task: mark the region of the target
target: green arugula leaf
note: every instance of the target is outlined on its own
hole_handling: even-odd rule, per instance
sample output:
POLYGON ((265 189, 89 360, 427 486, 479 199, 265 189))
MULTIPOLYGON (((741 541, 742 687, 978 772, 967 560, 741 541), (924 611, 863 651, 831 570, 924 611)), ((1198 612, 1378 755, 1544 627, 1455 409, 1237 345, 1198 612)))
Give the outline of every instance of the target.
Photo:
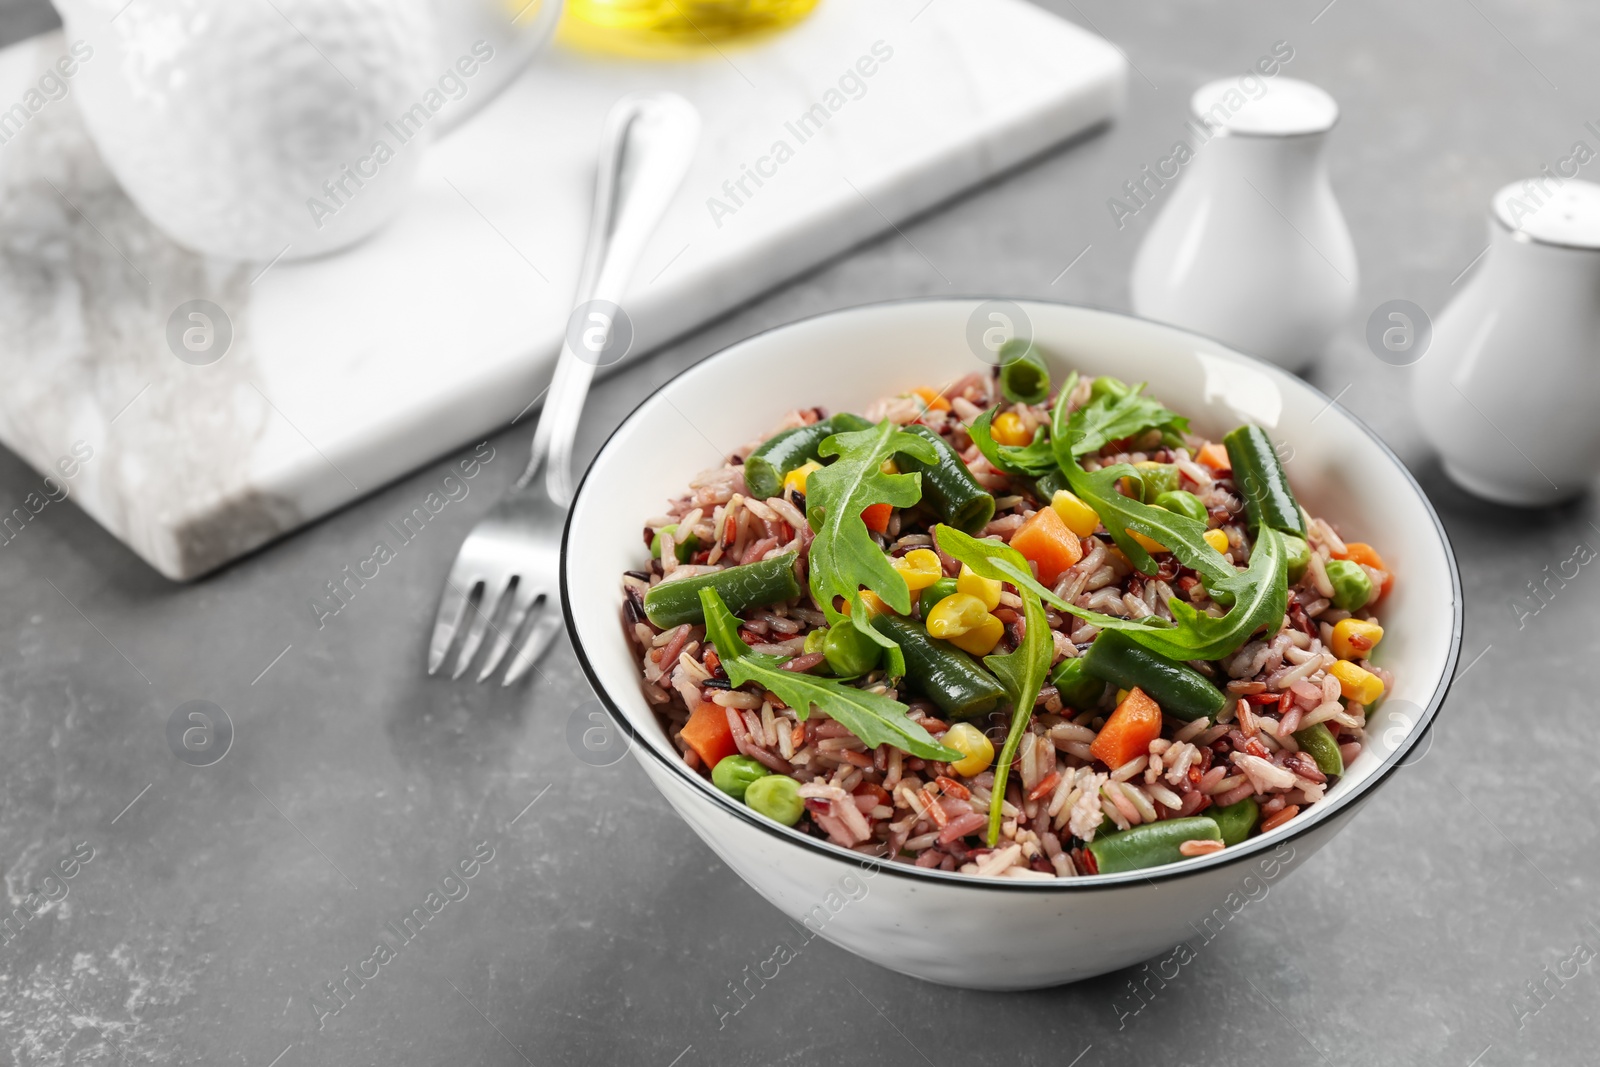
POLYGON ((1068 415, 1066 410, 1071 391, 1066 385, 1059 394, 1052 415, 1052 437, 1057 459, 1063 469, 1078 456, 1096 453, 1112 442, 1122 440, 1149 429, 1158 428, 1165 432, 1180 433, 1187 430, 1188 420, 1143 394, 1142 384, 1122 395, 1102 394, 1068 415))
MULTIPOLYGON (((1021 590, 1029 590, 1050 605, 1104 629, 1118 629, 1149 650, 1177 661, 1219 660, 1239 650, 1261 627, 1275 627, 1282 619, 1287 607, 1287 546, 1281 533, 1263 526, 1252 552, 1248 567, 1208 587, 1214 601, 1219 594, 1231 597, 1232 606, 1222 618, 1213 618, 1174 596, 1167 602, 1175 620, 1170 623, 1154 616, 1135 621, 1096 612, 1068 603, 1035 579, 1025 562, 994 556, 987 564, 994 572, 984 576, 1003 578, 1021 590)), ((947 554, 973 565, 951 548, 960 544, 939 526, 939 545, 947 554)))
MULTIPOLYGON (((938 459, 930 443, 886 420, 871 429, 837 434, 821 443, 819 455, 838 457, 834 462, 811 473, 807 480, 807 519, 815 534, 809 551, 809 582, 812 595, 832 624, 852 615, 860 588, 869 588, 899 614, 910 613, 910 589, 875 542, 861 515, 871 505, 883 503, 906 508, 921 500, 921 474, 885 474, 880 467, 898 451, 932 464, 938 459), (846 611, 836 609, 835 598, 844 598, 846 611)), ((862 632, 874 635, 875 629, 867 625, 862 632)))
POLYGON ((1044 587, 1032 579, 1026 559, 1016 550, 998 540, 976 539, 948 525, 936 525, 932 533, 940 549, 985 579, 1010 581, 1017 587, 1024 607, 1025 625, 1022 644, 1010 653, 985 657, 984 662, 1002 684, 1013 705, 1011 724, 996 767, 986 839, 991 848, 998 842, 1008 775, 1054 658, 1054 643, 1040 594, 1044 587), (1028 584, 1018 584, 1017 575, 1028 575, 1028 584))
POLYGON ((738 636, 738 623, 713 586, 700 589, 708 641, 714 646, 731 683, 739 686, 752 682, 777 695, 804 721, 814 706, 841 724, 870 748, 885 743, 922 758, 942 761, 959 760, 963 755, 936 742, 923 726, 907 718, 907 706, 888 696, 853 687, 835 679, 782 670, 783 657, 753 652, 738 636))
POLYGON ((994 441, 991 429, 992 420, 999 411, 999 407, 981 414, 969 428, 969 433, 981 452, 995 468, 1013 476, 1035 478, 1057 468, 1054 450, 1043 427, 1036 431, 1033 441, 1028 446, 1005 446, 994 441))

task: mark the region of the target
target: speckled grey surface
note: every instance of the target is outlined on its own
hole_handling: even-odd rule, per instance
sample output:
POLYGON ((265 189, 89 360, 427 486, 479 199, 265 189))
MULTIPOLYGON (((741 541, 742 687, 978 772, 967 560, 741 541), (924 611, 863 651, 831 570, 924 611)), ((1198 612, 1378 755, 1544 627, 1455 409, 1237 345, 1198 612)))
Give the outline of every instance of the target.
MULTIPOLYGON (((1345 113, 1333 140, 1333 177, 1362 255, 1362 301, 1316 381, 1376 427, 1414 467, 1450 529, 1468 592, 1463 671, 1426 757, 1398 773, 1336 841, 1215 936, 1134 1015, 1128 987, 1137 969, 1057 990, 995 996, 936 988, 890 974, 817 941, 722 1030, 712 1004, 743 967, 766 957, 788 928, 665 809, 631 761, 596 769, 575 760, 565 740, 568 716, 588 695, 569 648, 559 645, 531 686, 506 692, 422 678, 419 663, 440 580, 462 535, 517 472, 529 430, 502 434, 482 475, 321 629, 307 603, 440 481, 442 462, 191 588, 168 585, 68 503, 52 503, 0 550, 0 852, 8 913, 31 888, 68 894, 0 943, 0 1063, 359 1064, 1040 1063, 1500 1064, 1592 1062, 1600 993, 1599 833, 1591 811, 1597 578, 1586 567, 1534 615, 1513 609, 1529 582, 1599 537, 1591 501, 1526 515, 1474 503, 1446 484, 1408 419, 1404 372, 1378 363, 1360 339, 1367 312, 1402 296, 1436 312, 1483 244, 1483 209, 1493 188, 1567 155, 1595 114, 1600 10, 1577 2, 1326 2, 1140 4, 1063 0, 1053 7, 1119 42, 1135 65, 1128 117, 1108 133, 1044 160, 788 286, 598 387, 578 445, 584 458, 660 380, 749 333, 821 310, 909 294, 996 292, 1126 307, 1126 274, 1149 211, 1116 230, 1104 202, 1143 165, 1167 153, 1200 81, 1244 68, 1281 39, 1295 47, 1287 72, 1330 88, 1345 113), (380 927, 423 903, 450 867, 493 849, 467 888, 319 1029, 312 996, 370 955, 380 927), (204 769, 174 759, 164 733, 175 707, 195 698, 225 707, 237 732, 226 758, 204 769), (44 884, 63 860, 75 877, 44 884)), ((37 474, 0 453, 0 499, 6 511, 40 486, 37 474)), ((0 32, 8 41, 47 24, 37 3, 5 3, 0 32)))

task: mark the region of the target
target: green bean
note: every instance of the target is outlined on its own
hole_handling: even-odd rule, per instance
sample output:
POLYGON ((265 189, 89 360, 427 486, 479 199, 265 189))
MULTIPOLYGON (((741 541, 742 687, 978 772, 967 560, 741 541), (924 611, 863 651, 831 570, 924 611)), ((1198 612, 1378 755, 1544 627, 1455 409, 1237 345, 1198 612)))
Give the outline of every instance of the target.
POLYGON ((1205 811, 1204 816, 1217 824, 1224 844, 1230 847, 1243 841, 1255 827, 1259 817, 1259 805, 1251 798, 1247 797, 1224 807, 1213 806, 1205 811))
POLYGON ((1372 594, 1373 582, 1362 566, 1350 560, 1330 560, 1326 565, 1327 576, 1334 589, 1333 604, 1342 610, 1354 612, 1365 606, 1372 594))
POLYGON ((965 463, 943 437, 918 423, 904 427, 905 431, 921 436, 932 444, 938 457, 935 463, 927 464, 904 453, 897 453, 896 462, 900 470, 907 473, 918 472, 922 475, 923 500, 932 505, 946 523, 968 534, 976 535, 987 525, 995 510, 995 498, 980 486, 965 463))
POLYGON ((772 558, 691 577, 661 582, 651 588, 644 596, 645 612, 651 623, 662 629, 679 624, 705 622, 699 595, 700 589, 710 586, 715 588, 731 612, 737 614, 753 606, 773 604, 799 596, 801 591, 795 573, 796 552, 788 552, 772 558))
POLYGON ((828 628, 822 651, 828 665, 836 677, 848 679, 862 675, 873 669, 879 660, 882 649, 878 644, 865 636, 847 619, 843 619, 828 628))
POLYGON ((998 354, 1000 361, 999 381, 1003 396, 1012 403, 1037 404, 1048 398, 1051 382, 1042 353, 1030 341, 1014 338, 1001 345, 998 354))
POLYGON ((972 657, 949 643, 931 638, 920 624, 906 618, 885 613, 872 620, 876 629, 899 645, 904 655, 907 676, 924 695, 952 718, 971 718, 992 712, 1004 697, 1004 690, 998 681, 972 657))
POLYGON ((932 609, 940 601, 957 592, 957 579, 947 577, 939 579, 921 591, 919 599, 920 615, 925 620, 932 609))
POLYGON ((1096 677, 1124 689, 1139 688, 1155 701, 1168 716, 1187 721, 1203 718, 1215 719, 1228 705, 1228 697, 1203 675, 1194 669, 1144 648, 1120 631, 1106 630, 1096 638, 1082 658, 1086 670, 1096 677))
POLYGON ((1068 706, 1079 711, 1090 710, 1098 705, 1105 692, 1106 686, 1105 681, 1089 673, 1082 657, 1066 659, 1057 666, 1049 678, 1050 683, 1056 687, 1063 703, 1068 706))
POLYGON ((766 777, 771 773, 768 768, 757 761, 748 757, 737 755, 729 755, 718 761, 712 770, 712 781, 715 787, 736 799, 744 799, 749 786, 759 779, 766 777))
POLYGON ((1185 858, 1179 847, 1187 841, 1199 840, 1224 842, 1218 823, 1209 818, 1196 816, 1157 821, 1096 838, 1085 847, 1094 856, 1098 873, 1107 874, 1147 868, 1177 862, 1185 858))
MULTIPOLYGON (((679 563, 686 562, 699 547, 698 537, 691 533, 687 538, 676 544, 674 553, 679 563)), ((672 524, 658 529, 652 538, 650 545, 651 557, 659 559, 661 555, 662 535, 667 534, 675 536, 678 528, 677 524, 672 524)))
POLYGON ((1183 515, 1203 524, 1208 523, 1208 513, 1204 504, 1192 493, 1182 490, 1163 491, 1154 498, 1153 504, 1175 514, 1183 515))
POLYGON ((804 812, 804 801, 798 794, 799 785, 793 778, 779 774, 770 774, 749 783, 743 798, 746 805, 759 813, 783 825, 792 826, 798 823, 804 812))
POLYGON ((1310 554, 1309 546, 1305 539, 1293 534, 1284 534, 1283 539, 1288 560, 1288 580, 1291 585, 1298 582, 1303 576, 1309 564, 1310 554))
POLYGON ((745 460, 744 469, 745 482, 750 496, 764 500, 779 495, 785 475, 808 462, 820 459, 818 449, 822 442, 836 433, 869 429, 872 424, 859 416, 847 413, 841 413, 816 423, 783 431, 768 439, 745 460))
POLYGON ((1225 435, 1224 442, 1231 463, 1235 485, 1244 496, 1248 518, 1252 530, 1264 524, 1282 532, 1306 538, 1307 532, 1304 520, 1272 443, 1265 431, 1255 425, 1243 425, 1225 435))
POLYGON ((1312 757, 1323 774, 1331 777, 1342 775, 1344 771, 1343 759, 1337 741, 1327 726, 1320 722, 1293 733, 1300 748, 1312 757))

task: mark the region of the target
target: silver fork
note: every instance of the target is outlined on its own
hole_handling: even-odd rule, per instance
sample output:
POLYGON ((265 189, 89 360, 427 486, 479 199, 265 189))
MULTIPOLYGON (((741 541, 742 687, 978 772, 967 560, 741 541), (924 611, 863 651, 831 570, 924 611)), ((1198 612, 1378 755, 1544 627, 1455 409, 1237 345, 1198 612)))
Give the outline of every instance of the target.
POLYGON ((644 247, 683 180, 698 141, 699 114, 687 100, 670 92, 632 93, 616 103, 604 122, 594 206, 574 311, 557 363, 534 437, 529 464, 508 493, 468 534, 445 581, 430 643, 427 673, 434 674, 443 665, 470 610, 473 617, 457 652, 452 678, 458 678, 467 670, 490 630, 496 635, 476 678, 481 683, 489 677, 512 647, 517 649, 501 685, 510 686, 538 661, 563 625, 558 599, 560 541, 572 494, 571 455, 582 407, 598 364, 614 362, 624 341, 614 320, 627 317, 617 307, 644 247), (531 619, 531 630, 519 645, 516 639, 531 619))

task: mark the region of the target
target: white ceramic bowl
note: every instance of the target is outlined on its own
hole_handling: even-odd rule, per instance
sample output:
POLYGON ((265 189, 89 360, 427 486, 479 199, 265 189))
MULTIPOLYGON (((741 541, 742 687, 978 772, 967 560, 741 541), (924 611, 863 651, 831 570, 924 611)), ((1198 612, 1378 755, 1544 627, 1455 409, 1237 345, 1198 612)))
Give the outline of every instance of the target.
POLYGON ((966 343, 969 318, 981 301, 949 298, 873 305, 821 315, 749 338, 685 371, 640 405, 612 435, 591 466, 571 509, 563 552, 562 599, 579 659, 597 693, 631 740, 634 755, 666 800, 732 869, 786 915, 836 944, 893 970, 944 984, 993 990, 1041 987, 1093 976, 1145 959, 1225 923, 1331 838, 1419 742, 1443 700, 1460 649, 1461 595, 1455 563, 1439 519, 1411 475, 1376 436, 1313 387, 1275 367, 1183 330, 1125 316, 1064 305, 1019 301, 1058 381, 1067 368, 1149 383, 1151 393, 1190 418, 1197 430, 1217 437, 1241 422, 1254 421, 1292 449, 1285 467, 1306 508, 1338 523, 1347 536, 1377 545, 1398 576, 1381 613, 1387 632, 1377 660, 1396 674, 1395 690, 1374 715, 1369 745, 1325 799, 1279 828, 1221 853, 1147 871, 1044 882, 972 877, 873 861, 765 820, 685 767, 642 696, 636 651, 623 634, 620 573, 646 561, 640 526, 698 473, 800 405, 857 411, 874 398, 957 377, 980 366, 966 343))

